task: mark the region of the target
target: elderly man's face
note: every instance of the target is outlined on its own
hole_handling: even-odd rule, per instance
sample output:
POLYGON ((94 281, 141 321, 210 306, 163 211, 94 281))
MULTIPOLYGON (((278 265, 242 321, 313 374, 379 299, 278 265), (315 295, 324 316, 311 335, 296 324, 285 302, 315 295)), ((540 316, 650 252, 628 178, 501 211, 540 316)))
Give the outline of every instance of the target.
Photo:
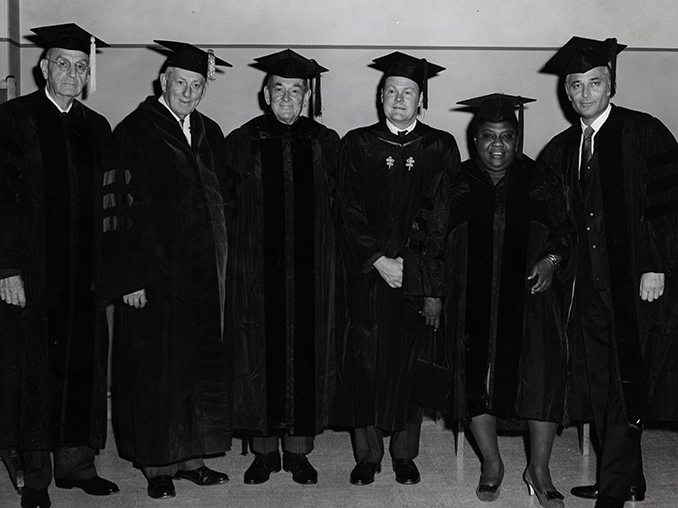
POLYGON ((47 53, 45 58, 40 61, 40 69, 46 81, 46 86, 51 96, 59 102, 69 104, 81 94, 89 79, 89 64, 88 55, 81 51, 58 48, 51 48, 47 53))
POLYGON ((266 104, 270 106, 271 110, 277 119, 282 123, 289 125, 293 124, 299 117, 304 109, 308 104, 311 92, 307 87, 305 80, 300 78, 285 78, 273 75, 269 80, 264 90, 264 96, 266 104))
POLYGON ((584 73, 575 73, 567 75, 565 87, 567 95, 574 109, 583 120, 586 125, 589 125, 604 112, 610 102, 611 96, 611 86, 609 69, 604 66, 591 69, 584 73))
POLYGON ((160 75, 160 81, 161 87, 165 101, 173 112, 182 120, 189 115, 198 107, 199 103, 204 96, 207 88, 206 79, 199 73, 175 67, 168 67, 166 71, 160 75))
POLYGON ((399 76, 390 76, 385 80, 381 95, 381 98, 385 115, 395 126, 403 129, 408 127, 417 117, 418 108, 422 105, 423 97, 416 82, 408 78, 399 76))
POLYGON ((511 122, 503 121, 497 123, 487 121, 479 125, 474 138, 475 145, 479 159, 482 164, 487 170, 500 172, 508 168, 513 162, 516 156, 517 138, 517 133, 515 128, 511 122))

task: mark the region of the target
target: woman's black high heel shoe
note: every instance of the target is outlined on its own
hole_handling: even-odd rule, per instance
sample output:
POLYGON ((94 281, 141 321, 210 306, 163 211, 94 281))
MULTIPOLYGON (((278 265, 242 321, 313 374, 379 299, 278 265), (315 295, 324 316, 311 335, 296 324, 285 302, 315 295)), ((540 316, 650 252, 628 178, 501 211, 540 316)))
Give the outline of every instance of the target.
POLYGON ((482 501, 487 502, 492 502, 496 500, 500 495, 500 491, 501 483, 503 479, 503 473, 502 476, 497 484, 482 484, 482 475, 476 490, 476 494, 478 498, 482 501))
POLYGON ((564 508, 564 496, 556 490, 552 491, 546 491, 542 492, 536 489, 528 469, 526 469, 523 475, 523 479, 528 486, 529 494, 531 496, 536 494, 540 505, 545 508, 564 508))

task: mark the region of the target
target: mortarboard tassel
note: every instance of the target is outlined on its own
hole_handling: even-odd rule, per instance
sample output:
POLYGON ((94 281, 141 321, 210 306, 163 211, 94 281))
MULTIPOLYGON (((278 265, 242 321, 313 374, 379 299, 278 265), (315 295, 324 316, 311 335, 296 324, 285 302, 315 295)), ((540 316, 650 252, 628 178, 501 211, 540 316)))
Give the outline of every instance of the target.
POLYGON ((96 93, 96 39, 93 35, 90 38, 90 47, 89 64, 90 68, 89 91, 90 95, 96 93))
POLYGON ((516 156, 518 160, 522 160, 523 153, 524 125, 524 104, 522 98, 523 97, 519 97, 519 130, 518 137, 517 152, 516 156))
POLYGON ((611 76, 611 98, 616 94, 616 77, 617 43, 617 38, 608 38, 605 42, 609 44, 610 48, 610 54, 611 76))
POLYGON ((321 74, 319 70, 319 66, 315 60, 311 59, 315 66, 315 81, 314 104, 313 103, 314 111, 314 117, 318 117, 322 115, 322 110, 321 87, 321 74))
POLYGON ((422 59, 423 65, 422 63, 423 71, 422 87, 423 99, 423 109, 427 110, 428 106, 428 64, 426 58, 422 59))
POLYGON ((213 82, 216 78, 216 61, 214 52, 211 48, 207 50, 208 55, 207 68, 207 79, 213 82))

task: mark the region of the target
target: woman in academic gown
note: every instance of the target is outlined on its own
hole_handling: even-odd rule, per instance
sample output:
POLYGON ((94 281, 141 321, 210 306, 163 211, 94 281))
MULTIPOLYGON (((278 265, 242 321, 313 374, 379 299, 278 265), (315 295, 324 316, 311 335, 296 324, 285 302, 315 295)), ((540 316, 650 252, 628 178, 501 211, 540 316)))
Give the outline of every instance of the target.
POLYGON ((478 108, 470 129, 477 154, 463 163, 453 188, 450 209, 449 265, 450 271, 449 294, 446 304, 447 332, 454 344, 455 396, 454 417, 468 423, 482 453, 482 472, 476 493, 482 501, 494 501, 499 495, 504 469, 497 442, 497 420, 527 421, 530 434, 530 459, 523 476, 531 491, 536 491, 541 504, 549 508, 563 506, 563 497, 552 484, 548 464, 557 427, 563 418, 566 359, 566 348, 563 330, 563 311, 562 292, 558 277, 560 265, 567 259, 570 243, 570 234, 562 191, 554 175, 536 174, 534 161, 520 153, 521 126, 516 119, 514 108, 524 104, 532 99, 493 94, 459 103, 478 108))

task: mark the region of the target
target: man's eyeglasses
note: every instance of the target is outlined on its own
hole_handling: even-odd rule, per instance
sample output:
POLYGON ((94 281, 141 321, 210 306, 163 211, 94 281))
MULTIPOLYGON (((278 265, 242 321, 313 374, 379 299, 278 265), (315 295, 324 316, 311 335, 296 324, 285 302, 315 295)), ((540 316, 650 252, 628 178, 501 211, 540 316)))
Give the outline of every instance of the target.
MULTIPOLYGON (((61 59, 57 61, 49 59, 45 59, 48 61, 58 66, 60 70, 66 73, 70 71, 71 67, 71 63, 65 60, 61 59)), ((79 74, 84 74, 89 70, 89 66, 82 62, 78 62, 74 64, 76 72, 79 74)))

